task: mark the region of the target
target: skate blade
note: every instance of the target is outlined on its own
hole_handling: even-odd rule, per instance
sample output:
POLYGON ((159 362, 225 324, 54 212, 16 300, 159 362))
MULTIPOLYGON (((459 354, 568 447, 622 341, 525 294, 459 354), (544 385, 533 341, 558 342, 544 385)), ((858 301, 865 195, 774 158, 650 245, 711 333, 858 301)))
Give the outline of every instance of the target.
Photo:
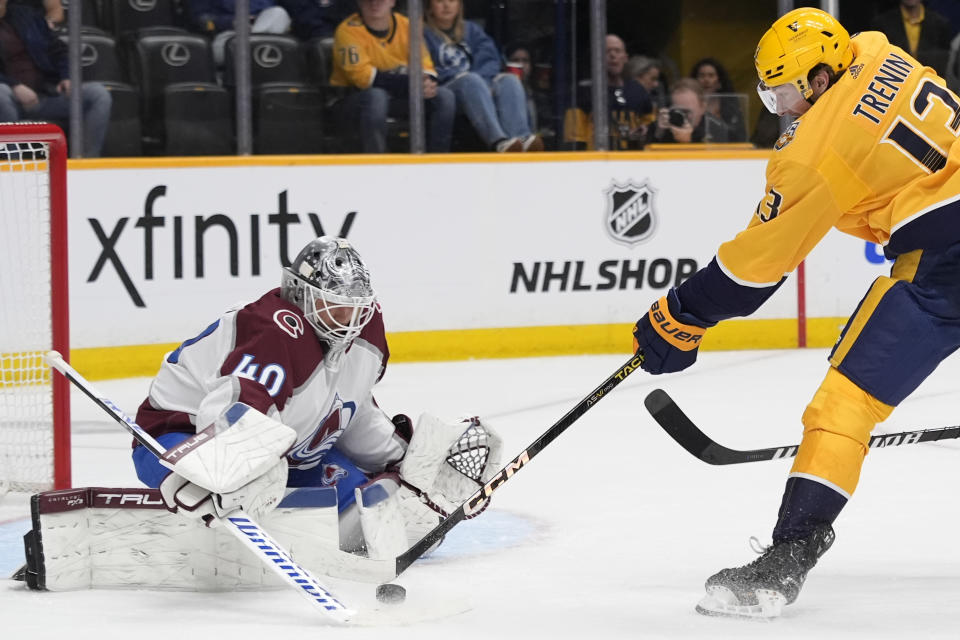
POLYGON ((786 602, 786 598, 777 591, 762 589, 756 590, 757 604, 743 605, 731 590, 722 586, 712 586, 707 588, 707 595, 696 605, 695 610, 702 615, 721 617, 738 618, 762 620, 769 620, 779 617, 786 602))

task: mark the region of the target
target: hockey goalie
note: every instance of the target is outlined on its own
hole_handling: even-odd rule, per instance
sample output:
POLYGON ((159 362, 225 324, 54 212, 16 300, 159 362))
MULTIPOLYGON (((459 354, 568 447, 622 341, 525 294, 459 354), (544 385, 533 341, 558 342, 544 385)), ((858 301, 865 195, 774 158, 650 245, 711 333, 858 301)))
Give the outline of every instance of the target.
POLYGON ((220 589, 268 587, 275 578, 231 536, 216 527, 217 519, 241 508, 281 542, 299 563, 319 574, 375 582, 390 579, 395 557, 435 527, 498 470, 502 438, 480 418, 444 420, 424 413, 415 424, 403 413, 390 417, 377 404, 371 390, 382 377, 389 356, 381 311, 366 267, 358 252, 344 239, 324 236, 309 242, 282 274, 280 287, 243 306, 231 309, 166 356, 135 421, 167 449, 162 461, 136 443, 132 455, 136 473, 148 489, 79 489, 41 494, 33 499, 33 530, 26 536, 27 566, 23 576, 32 588, 55 590, 101 587, 220 589))

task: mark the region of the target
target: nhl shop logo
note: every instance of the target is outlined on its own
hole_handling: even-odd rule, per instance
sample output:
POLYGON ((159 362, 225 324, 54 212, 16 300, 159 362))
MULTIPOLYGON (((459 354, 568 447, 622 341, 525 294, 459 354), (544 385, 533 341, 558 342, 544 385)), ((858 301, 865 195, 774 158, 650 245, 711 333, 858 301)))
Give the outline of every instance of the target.
POLYGON ((631 246, 636 245, 650 238, 656 226, 656 214, 654 206, 655 191, 645 182, 639 185, 631 181, 624 185, 613 182, 605 192, 607 209, 604 218, 606 231, 614 241, 631 246))

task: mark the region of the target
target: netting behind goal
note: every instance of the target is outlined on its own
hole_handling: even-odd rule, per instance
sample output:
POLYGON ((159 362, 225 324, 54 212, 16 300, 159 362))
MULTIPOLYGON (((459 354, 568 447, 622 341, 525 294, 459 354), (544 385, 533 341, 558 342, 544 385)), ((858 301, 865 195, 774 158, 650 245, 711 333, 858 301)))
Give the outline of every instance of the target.
POLYGON ((65 141, 58 127, 42 124, 0 124, 0 309, 0 496, 9 490, 31 492, 69 486, 69 391, 62 380, 55 380, 43 359, 44 352, 54 348, 68 358, 67 280, 65 171, 65 141))

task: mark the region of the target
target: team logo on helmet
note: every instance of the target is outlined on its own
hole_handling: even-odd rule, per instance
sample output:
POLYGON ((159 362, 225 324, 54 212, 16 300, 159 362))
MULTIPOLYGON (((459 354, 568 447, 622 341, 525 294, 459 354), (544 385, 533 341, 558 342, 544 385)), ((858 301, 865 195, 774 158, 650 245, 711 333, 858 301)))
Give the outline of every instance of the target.
POLYGON ((631 181, 624 185, 613 182, 605 192, 607 208, 604 217, 606 231, 614 241, 631 246, 636 245, 650 238, 656 226, 656 212, 654 206, 654 198, 655 192, 646 181, 638 185, 631 181))
POLYGON ((286 333, 295 339, 304 334, 305 328, 301 317, 285 308, 274 313, 273 318, 274 322, 286 333))

